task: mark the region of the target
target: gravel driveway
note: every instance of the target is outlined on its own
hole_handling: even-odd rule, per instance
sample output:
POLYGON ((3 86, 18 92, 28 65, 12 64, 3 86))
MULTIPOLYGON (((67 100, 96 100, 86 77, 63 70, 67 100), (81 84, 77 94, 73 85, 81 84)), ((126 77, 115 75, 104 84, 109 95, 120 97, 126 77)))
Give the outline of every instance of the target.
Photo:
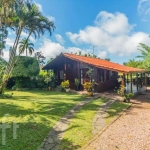
POLYGON ((88 150, 150 150, 150 92, 147 92, 146 95, 141 95, 137 96, 134 100, 132 100, 133 103, 131 107, 115 122, 104 132, 94 141, 85 149, 88 150))

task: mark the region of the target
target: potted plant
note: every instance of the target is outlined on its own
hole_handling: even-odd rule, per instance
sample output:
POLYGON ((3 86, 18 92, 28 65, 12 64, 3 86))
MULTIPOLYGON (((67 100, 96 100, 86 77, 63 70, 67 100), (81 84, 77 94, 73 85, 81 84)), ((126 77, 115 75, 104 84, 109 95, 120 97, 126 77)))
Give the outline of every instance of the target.
POLYGON ((63 81, 61 84, 62 88, 64 88, 66 92, 69 92, 70 90, 69 86, 70 86, 69 80, 65 80, 67 81, 63 81))
POLYGON ((78 90, 80 82, 78 78, 75 78, 75 83, 74 83, 76 87, 76 90, 78 90))
POLYGON ((125 97, 124 102, 130 102, 130 99, 135 95, 132 93, 127 93, 129 94, 125 94, 124 97, 125 97))
POLYGON ((85 82, 83 85, 84 89, 86 89, 88 96, 93 96, 93 86, 91 82, 85 82))

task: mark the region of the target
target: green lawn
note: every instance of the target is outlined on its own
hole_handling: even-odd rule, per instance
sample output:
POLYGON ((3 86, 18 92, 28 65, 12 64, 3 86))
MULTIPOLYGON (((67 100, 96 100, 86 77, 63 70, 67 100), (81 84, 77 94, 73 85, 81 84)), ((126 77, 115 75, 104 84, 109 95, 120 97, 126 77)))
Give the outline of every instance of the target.
MULTIPOLYGON (((92 130, 92 125, 93 119, 98 110, 103 103, 107 101, 107 99, 103 98, 105 99, 99 99, 92 101, 89 103, 83 106, 81 109, 75 116, 72 120, 70 124, 69 129, 65 132, 64 137, 60 145, 60 150, 73 150, 80 149, 93 137, 92 130)), ((131 104, 129 103, 125 103, 116 101, 116 102, 112 104, 108 111, 109 115, 107 119, 106 118, 106 123, 109 123, 115 116, 126 108, 131 104)))
POLYGON ((110 123, 113 118, 125 109, 130 105, 132 104, 130 103, 126 103, 118 101, 117 101, 113 103, 108 110, 108 112, 109 116, 107 117, 106 122, 107 124, 110 123))
MULTIPOLYGON (((84 98, 80 95, 68 93, 64 93, 45 91, 26 91, 24 92, 20 91, 15 91, 12 99, 0 99, 0 124, 1 126, 1 122, 4 115, 8 114, 10 115, 6 118, 6 122, 11 125, 11 128, 6 130, 6 146, 2 145, 2 130, 0 130, 0 150, 36 150, 41 144, 43 140, 47 135, 51 128, 56 122, 59 118, 67 112, 75 105, 84 98), (17 139, 13 139, 13 122, 15 122, 19 125, 19 129, 17 129, 17 139)), ((10 93, 12 92, 8 92, 6 93, 10 93)))
POLYGON ((96 113, 102 104, 108 100, 104 98, 102 99, 98 99, 90 102, 83 106, 81 109, 75 116, 71 121, 70 125, 67 131, 65 132, 64 137, 60 145, 60 150, 75 150, 80 148, 81 147, 92 138, 93 134, 92 133, 92 125, 93 119, 96 113))

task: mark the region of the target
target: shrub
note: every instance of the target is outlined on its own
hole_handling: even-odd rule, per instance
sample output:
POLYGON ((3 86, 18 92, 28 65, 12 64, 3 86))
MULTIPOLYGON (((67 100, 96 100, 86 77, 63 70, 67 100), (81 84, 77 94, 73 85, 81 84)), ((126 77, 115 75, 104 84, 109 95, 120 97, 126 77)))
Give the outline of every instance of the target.
POLYGON ((1 94, 0 97, 2 99, 7 99, 12 98, 13 93, 10 94, 12 95, 8 94, 1 94))
POLYGON ((88 92, 92 92, 92 90, 93 86, 91 82, 86 82, 83 84, 84 90, 85 88, 88 92))
POLYGON ((59 92, 63 92, 63 90, 62 86, 57 86, 57 91, 59 92))
POLYGON ((70 85, 69 80, 65 80, 67 81, 63 81, 61 84, 61 87, 64 88, 69 88, 70 85))
POLYGON ((124 97, 125 91, 125 86, 121 85, 120 86, 118 90, 114 90, 118 92, 116 93, 122 97, 124 97))
POLYGON ((17 88, 17 86, 15 84, 12 88, 12 90, 16 90, 17 88))

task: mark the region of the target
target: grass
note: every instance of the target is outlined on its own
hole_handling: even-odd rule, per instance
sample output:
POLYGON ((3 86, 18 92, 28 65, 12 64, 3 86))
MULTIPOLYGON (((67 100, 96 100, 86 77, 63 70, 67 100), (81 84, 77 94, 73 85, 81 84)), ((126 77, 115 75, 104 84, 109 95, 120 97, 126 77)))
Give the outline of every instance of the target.
POLYGON ((113 118, 121 112, 128 107, 131 103, 126 103, 118 101, 117 101, 113 103, 108 110, 108 116, 106 120, 107 125, 109 123, 110 123, 113 118))
MULTIPOLYGON (((60 117, 66 113, 74 106, 80 101, 84 98, 80 95, 69 93, 50 92, 48 91, 15 91, 13 97, 10 99, 0 99, 0 126, 3 119, 4 115, 9 114, 6 118, 6 120, 7 124, 11 125, 11 128, 6 130, 6 145, 2 145, 2 130, 0 130, 0 150, 34 150, 38 148, 41 144, 42 143, 44 138, 45 138, 52 127, 60 117), (17 123, 20 126, 17 130, 17 139, 13 139, 13 122, 17 123)), ((13 92, 8 92, 6 93, 10 94, 13 92)))
POLYGON ((67 131, 65 132, 64 137, 60 145, 60 150, 75 150, 81 147, 87 142, 90 140, 93 135, 92 134, 92 125, 93 119, 100 106, 105 102, 108 100, 106 99, 99 99, 92 101, 83 106, 78 113, 77 112, 74 118, 73 118, 67 131))

